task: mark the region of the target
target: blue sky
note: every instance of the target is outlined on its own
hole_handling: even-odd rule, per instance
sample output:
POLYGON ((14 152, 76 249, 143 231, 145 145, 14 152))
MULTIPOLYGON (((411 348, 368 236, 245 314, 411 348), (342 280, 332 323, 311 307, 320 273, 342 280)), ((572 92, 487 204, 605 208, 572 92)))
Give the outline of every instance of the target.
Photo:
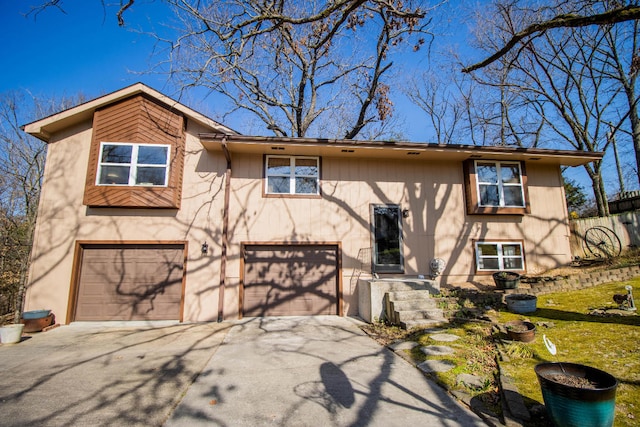
POLYGON ((66 14, 52 8, 44 11, 35 17, 23 15, 30 10, 29 4, 37 4, 39 0, 16 1, 0 0, 0 38, 5 41, 3 48, 4 65, 0 75, 0 92, 17 89, 25 89, 37 94, 60 96, 72 96, 80 92, 90 97, 113 91, 140 80, 162 91, 165 78, 155 75, 141 75, 134 73, 148 69, 150 54, 154 47, 154 41, 148 36, 132 30, 136 29, 149 30, 167 20, 161 2, 137 1, 126 17, 130 25, 125 28, 118 28, 114 8, 103 10, 101 2, 96 0, 68 0, 63 3, 66 14))
MULTIPOLYGON (((140 81, 172 97, 177 97, 165 76, 147 72, 159 59, 151 57, 154 50, 160 48, 152 37, 143 32, 166 32, 173 18, 160 0, 138 0, 125 14, 126 28, 118 27, 116 16, 118 2, 105 1, 106 10, 100 0, 66 0, 61 3, 65 13, 55 8, 46 9, 36 16, 25 16, 32 4, 42 3, 46 0, 24 0, 20 1, 0 0, 0 37, 8 42, 3 49, 3 57, 8 65, 0 71, 0 93, 12 90, 26 90, 41 98, 82 95, 90 99, 140 81)), ((423 141, 429 137, 425 131, 426 121, 424 115, 414 106, 396 101, 396 116, 402 116, 405 127, 403 134, 413 141, 423 141)), ((212 96, 199 100, 192 95, 191 100, 181 99, 185 104, 219 121, 224 108, 220 103, 221 99, 212 96)), ((254 127, 237 116, 224 123, 244 133, 252 133, 254 127)), ((424 60, 415 66, 424 67, 426 62, 426 50, 417 54, 407 54, 424 60)), ((460 0, 453 0, 451 4, 457 4, 460 0)), ((441 35, 436 42, 444 40, 441 35)), ((460 27, 456 27, 458 37, 460 27)))

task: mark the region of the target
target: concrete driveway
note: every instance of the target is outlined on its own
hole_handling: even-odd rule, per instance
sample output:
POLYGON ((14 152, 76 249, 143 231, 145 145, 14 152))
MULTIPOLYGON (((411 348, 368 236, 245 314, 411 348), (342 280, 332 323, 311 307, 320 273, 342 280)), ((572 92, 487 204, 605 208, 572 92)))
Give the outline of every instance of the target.
POLYGON ((199 426, 384 426, 409 425, 444 426, 485 426, 481 420, 424 377, 418 370, 368 337, 358 328, 356 320, 334 316, 250 319, 234 323, 135 325, 74 324, 31 336, 14 345, 0 345, 0 424, 4 426, 199 426))
POLYGON ((190 426, 475 426, 486 426, 478 417, 461 406, 438 386, 428 380, 414 367, 368 337, 358 328, 356 320, 334 316, 269 318, 247 320, 234 326, 166 424, 167 427, 190 426))
POLYGON ((194 379, 203 369, 218 347, 230 325, 226 324, 184 324, 154 323, 152 327, 131 323, 122 326, 90 323, 64 326, 23 339, 19 344, 0 345, 0 426, 160 426, 165 421, 194 379))

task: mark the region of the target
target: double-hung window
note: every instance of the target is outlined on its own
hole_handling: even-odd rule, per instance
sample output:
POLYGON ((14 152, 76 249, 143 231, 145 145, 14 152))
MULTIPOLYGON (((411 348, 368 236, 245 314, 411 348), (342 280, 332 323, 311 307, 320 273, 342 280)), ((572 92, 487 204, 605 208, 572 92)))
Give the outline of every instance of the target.
POLYGON ((524 260, 522 242, 501 242, 479 241, 475 243, 476 263, 478 271, 513 270, 521 271, 524 270, 524 260))
POLYGON ((399 205, 371 205, 371 222, 373 246, 372 257, 372 272, 389 273, 404 273, 404 267, 402 227, 402 217, 399 205))
POLYGON ((477 182, 478 198, 480 206, 501 207, 525 207, 521 172, 519 162, 496 162, 476 161, 477 182))
POLYGON ((267 156, 265 168, 266 182, 266 194, 295 195, 319 195, 319 175, 320 171, 319 162, 319 158, 315 157, 267 156))
POLYGON ((168 183, 170 158, 170 145, 122 143, 102 142, 100 148, 100 153, 96 183, 98 185, 131 186, 157 186, 166 187, 168 183))
POLYGON ((527 178, 524 162, 512 161, 477 160, 470 159, 464 162, 465 192, 467 208, 467 214, 494 214, 523 215, 531 212, 528 197, 527 178))

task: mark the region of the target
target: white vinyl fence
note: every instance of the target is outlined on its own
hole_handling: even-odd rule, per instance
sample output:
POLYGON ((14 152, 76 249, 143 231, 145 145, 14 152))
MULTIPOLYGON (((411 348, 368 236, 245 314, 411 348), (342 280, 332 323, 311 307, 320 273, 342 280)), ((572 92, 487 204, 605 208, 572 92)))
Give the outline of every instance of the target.
POLYGON ((616 255, 619 250, 623 252, 631 248, 640 247, 640 211, 617 214, 607 217, 599 217, 570 220, 571 236, 571 249, 574 257, 589 258, 595 258, 605 256, 610 253, 616 255))

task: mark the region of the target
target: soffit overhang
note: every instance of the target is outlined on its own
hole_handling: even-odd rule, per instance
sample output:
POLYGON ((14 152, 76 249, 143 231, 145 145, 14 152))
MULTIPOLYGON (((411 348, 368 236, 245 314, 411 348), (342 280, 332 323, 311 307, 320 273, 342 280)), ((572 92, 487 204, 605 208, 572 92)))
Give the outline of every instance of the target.
POLYGON ((328 139, 296 138, 266 137, 257 137, 238 135, 212 134, 200 134, 201 144, 209 151, 223 151, 223 144, 230 153, 247 154, 261 154, 355 158, 370 158, 421 161, 449 161, 460 162, 468 159, 510 161, 522 161, 567 166, 578 166, 602 159, 603 152, 588 152, 565 150, 459 145, 380 141, 363 141, 328 139))

